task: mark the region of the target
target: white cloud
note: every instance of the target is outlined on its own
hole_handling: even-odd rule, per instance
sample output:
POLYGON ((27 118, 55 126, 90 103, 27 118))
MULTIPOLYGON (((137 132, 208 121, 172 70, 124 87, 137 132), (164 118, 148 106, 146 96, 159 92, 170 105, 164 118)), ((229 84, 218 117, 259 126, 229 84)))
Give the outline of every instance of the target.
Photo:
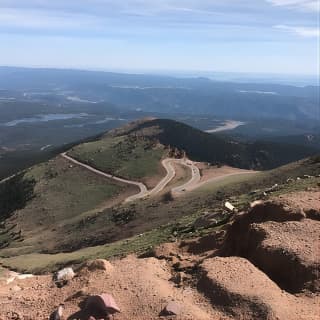
MULTIPOLYGON (((128 34, 163 33, 170 29, 184 34, 188 33, 204 33, 209 36, 219 34, 219 38, 227 37, 234 38, 257 39, 259 33, 263 32, 266 38, 276 35, 269 28, 264 27, 280 24, 277 28, 306 37, 319 37, 319 31, 313 28, 309 18, 302 20, 295 15, 287 15, 286 10, 278 15, 266 14, 261 2, 254 0, 163 0, 159 1, 141 0, 54 0, 0 0, 0 33, 6 32, 11 29, 17 31, 39 30, 43 32, 74 34, 76 31, 85 35, 92 33, 115 36, 121 33, 128 34), (306 25, 310 27, 289 27, 293 26, 306 25), (244 33, 240 27, 248 29, 244 33), (236 32, 230 32, 233 27, 236 32)), ((320 0, 264 0, 276 6, 292 7, 307 10, 316 10, 320 0)))
POLYGON ((319 38, 320 36, 320 30, 319 28, 307 27, 298 27, 283 25, 277 25, 273 27, 279 29, 307 38, 312 38, 316 37, 319 38))
POLYGON ((268 2, 274 5, 275 6, 286 6, 295 9, 303 10, 308 11, 312 11, 319 12, 320 10, 320 0, 265 0, 268 2))
POLYGON ((73 30, 87 28, 98 28, 100 21, 96 17, 88 15, 82 14, 74 14, 66 13, 55 11, 36 10, 30 9, 1 9, 0 14, 0 26, 10 28, 20 28, 43 29, 55 29, 62 30, 66 29, 73 30))

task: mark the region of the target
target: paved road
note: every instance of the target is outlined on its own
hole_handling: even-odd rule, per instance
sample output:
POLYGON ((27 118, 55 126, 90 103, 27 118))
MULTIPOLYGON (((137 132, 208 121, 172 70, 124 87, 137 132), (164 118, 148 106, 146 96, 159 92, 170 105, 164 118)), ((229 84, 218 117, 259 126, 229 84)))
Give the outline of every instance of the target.
POLYGON ((181 159, 175 159, 167 158, 163 160, 162 159, 162 164, 165 169, 167 172, 166 176, 151 190, 148 193, 148 195, 154 195, 162 191, 175 176, 176 174, 175 170, 172 164, 175 162, 177 162, 181 159))
POLYGON ((172 180, 176 174, 173 164, 176 163, 184 165, 190 168, 192 175, 191 179, 186 183, 181 186, 172 189, 172 192, 177 193, 183 192, 185 189, 195 185, 200 182, 200 173, 199 169, 195 166, 193 162, 189 160, 183 159, 165 158, 167 159, 162 160, 162 164, 167 172, 166 176, 152 189, 144 193, 137 194, 130 197, 125 200, 126 202, 144 198, 148 196, 153 196, 161 192, 172 180))
POLYGON ((101 176, 120 182, 137 186, 140 190, 140 192, 127 198, 124 202, 128 202, 144 198, 148 196, 153 196, 157 194, 163 190, 172 180, 176 174, 173 163, 179 163, 188 167, 189 167, 192 172, 192 176, 190 180, 186 183, 181 186, 172 189, 173 192, 178 193, 182 192, 186 189, 200 182, 200 174, 199 170, 192 161, 184 159, 179 159, 167 158, 161 161, 163 166, 167 172, 166 176, 152 189, 148 190, 145 184, 138 182, 117 177, 94 168, 88 165, 76 160, 65 153, 63 153, 60 155, 69 161, 101 176))
POLYGON ((125 200, 129 202, 131 197, 143 196, 147 193, 148 193, 147 187, 142 183, 125 179, 113 176, 104 172, 94 168, 88 165, 78 161, 64 153, 62 153, 61 156, 73 163, 85 168, 90 171, 95 173, 101 176, 120 182, 128 184, 134 185, 140 188, 140 192, 136 195, 130 197, 125 200))
POLYGON ((130 180, 117 177, 94 168, 88 165, 76 160, 65 153, 62 153, 61 156, 73 163, 80 166, 85 168, 90 171, 104 177, 120 182, 136 186, 140 189, 140 192, 129 197, 125 199, 125 202, 129 202, 155 195, 161 192, 172 180, 175 177, 176 173, 173 163, 177 163, 183 165, 187 167, 191 170, 192 174, 191 179, 182 185, 175 187, 170 191, 175 195, 179 195, 195 189, 204 185, 212 182, 221 180, 227 177, 239 175, 253 173, 257 173, 254 171, 242 172, 238 172, 232 173, 217 177, 212 178, 201 182, 201 175, 199 169, 193 161, 186 159, 181 159, 167 158, 162 160, 162 164, 165 169, 167 173, 166 175, 153 189, 149 190, 147 189, 146 185, 140 182, 130 180))
POLYGON ((190 180, 184 184, 180 186, 173 188, 172 191, 173 194, 177 194, 182 193, 189 190, 189 189, 193 188, 199 184, 200 182, 201 176, 199 168, 193 162, 189 160, 186 160, 183 164, 189 167, 192 173, 192 176, 190 180))

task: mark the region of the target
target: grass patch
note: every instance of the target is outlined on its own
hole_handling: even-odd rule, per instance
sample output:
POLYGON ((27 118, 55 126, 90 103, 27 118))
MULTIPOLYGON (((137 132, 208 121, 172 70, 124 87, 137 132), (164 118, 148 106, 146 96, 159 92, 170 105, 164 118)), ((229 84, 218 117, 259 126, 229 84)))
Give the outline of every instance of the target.
POLYGON ((8 233, 12 235, 21 235, 8 243, 10 247, 20 252, 26 250, 36 252, 45 248, 52 250, 71 236, 80 239, 83 237, 83 230, 80 231, 75 228, 69 231, 71 234, 64 234, 64 229, 66 225, 74 225, 91 214, 95 214, 93 209, 107 203, 129 188, 128 186, 117 183, 94 174, 77 166, 72 165, 63 158, 59 157, 51 161, 36 166, 27 171, 25 175, 26 182, 31 179, 36 181, 34 188, 34 196, 32 200, 27 203, 25 207, 17 211, 14 217, 6 227, 0 237, 0 241, 8 240, 8 233))
POLYGON ((170 182, 167 186, 166 189, 172 189, 172 188, 180 186, 186 183, 191 179, 192 175, 190 168, 182 164, 178 163, 174 163, 173 165, 174 165, 176 172, 176 176, 170 182))
POLYGON ((237 189, 240 183, 247 182, 253 179, 256 179, 260 174, 261 173, 252 174, 254 173, 249 173, 247 174, 242 174, 229 176, 225 177, 221 177, 221 179, 216 179, 215 181, 207 183, 195 190, 194 193, 200 193, 217 192, 222 189, 226 187, 230 190, 232 189, 232 185, 235 185, 235 189, 237 189))
MULTIPOLYGON (((89 259, 100 258, 104 258, 109 259, 117 257, 121 257, 131 253, 135 253, 139 254, 145 252, 162 243, 166 242, 173 241, 177 238, 185 239, 208 235, 225 227, 223 224, 215 227, 195 229, 193 225, 196 220, 202 215, 205 205, 202 203, 202 209, 196 210, 192 213, 184 216, 172 222, 153 229, 140 235, 135 236, 108 244, 81 249, 70 253, 44 254, 36 253, 5 258, 1 258, 1 262, 3 266, 22 272, 43 273, 55 271, 60 268, 67 265, 78 264, 89 259)), ((278 191, 272 194, 272 196, 283 194, 288 192, 305 190, 311 187, 317 186, 319 182, 320 178, 310 178, 312 179, 301 180, 294 184, 290 184, 282 185, 278 191)), ((251 201, 255 200, 254 197, 248 194, 243 194, 231 199, 240 208, 246 208, 251 201)), ((217 201, 215 206, 207 204, 207 208, 210 208, 216 211, 223 210, 221 202, 220 207, 217 201)))
POLYGON ((8 268, 22 272, 38 274, 56 271, 60 268, 69 265, 76 265, 90 259, 101 258, 110 259, 118 257, 122 257, 132 253, 141 254, 149 251, 154 247, 162 243, 176 240, 176 238, 185 239, 207 234, 220 229, 222 226, 199 230, 192 229, 192 223, 202 214, 198 212, 189 216, 185 216, 174 222, 155 228, 148 232, 126 239, 108 244, 81 249, 69 253, 47 254, 36 253, 16 256, 7 258, 0 259, 2 265, 8 268))
POLYGON ((171 226, 164 226, 153 230, 140 236, 136 236, 129 239, 115 242, 111 244, 86 248, 69 253, 49 254, 32 254, 24 255, 8 258, 2 258, 1 261, 2 265, 21 272, 43 273, 57 270, 59 267, 72 264, 77 264, 89 259, 98 258, 96 257, 108 259, 114 257, 124 256, 133 252, 138 253, 146 250, 167 240, 171 234, 171 226))
MULTIPOLYGON (((39 235, 45 235, 37 240, 49 241, 41 245, 46 248, 50 248, 50 236, 52 235, 52 241, 63 240, 73 252, 68 252, 55 254, 35 253, 36 245, 28 246, 28 241, 17 247, 12 247, 0 251, 3 265, 22 271, 37 272, 53 271, 62 266, 68 265, 97 257, 106 258, 118 257, 132 253, 141 253, 161 243, 171 241, 177 238, 181 239, 202 236, 224 227, 223 225, 217 227, 194 229, 194 223, 205 211, 220 212, 224 210, 223 205, 226 200, 230 200, 239 210, 245 210, 253 200, 259 199, 262 191, 277 183, 280 189, 270 194, 271 197, 290 192, 306 190, 319 185, 320 178, 316 177, 297 180, 287 183, 286 179, 308 174, 319 175, 320 171, 319 162, 311 162, 307 160, 266 172, 255 174, 231 176, 214 182, 167 203, 161 203, 161 197, 138 201, 131 204, 125 204, 99 212, 96 216, 92 216, 80 213, 81 220, 67 220, 73 222, 63 227, 63 239, 61 240, 62 234, 57 230, 51 234, 45 231, 38 231, 39 235), (82 245, 76 249, 70 244, 82 245), (256 193, 252 193, 253 190, 260 190, 256 193), (136 234, 143 234, 141 237, 136 234)), ((59 175, 55 177, 51 178, 56 180, 59 175)), ((47 179, 42 183, 48 183, 47 179)), ((71 219, 77 219, 77 215, 71 219)), ((46 173, 51 176, 52 172, 46 173)), ((44 174, 43 170, 40 176, 44 174)))
POLYGON ((264 199, 267 200, 267 199, 277 197, 281 195, 290 193, 294 192, 305 191, 315 188, 319 188, 320 178, 315 176, 314 178, 304 179, 297 181, 282 184, 278 185, 278 188, 274 191, 270 193, 266 196, 263 195, 264 188, 256 190, 256 194, 246 193, 240 195, 236 197, 231 197, 230 200, 240 211, 247 210, 249 207, 250 203, 256 200, 264 199))
POLYGON ((118 184, 110 180, 98 176, 86 170, 70 164, 63 159, 58 158, 53 161, 38 166, 29 171, 27 175, 33 177, 38 181, 35 189, 37 197, 32 205, 43 206, 48 210, 55 215, 57 219, 65 219, 94 208, 96 205, 121 192, 123 188, 118 184))
POLYGON ((140 180, 145 177, 159 174, 159 164, 165 153, 164 148, 156 145, 151 141, 129 136, 111 137, 107 136, 98 141, 82 144, 71 149, 68 154, 76 159, 102 171, 110 173, 127 179, 140 180))

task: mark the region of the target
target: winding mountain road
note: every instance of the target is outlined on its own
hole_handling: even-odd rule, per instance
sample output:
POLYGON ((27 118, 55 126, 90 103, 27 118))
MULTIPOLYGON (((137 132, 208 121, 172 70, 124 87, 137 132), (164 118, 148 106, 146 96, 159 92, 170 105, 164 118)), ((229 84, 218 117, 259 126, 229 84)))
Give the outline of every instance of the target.
MULTIPOLYGON (((137 194, 133 196, 137 197, 142 197, 147 193, 148 193, 147 187, 142 183, 130 180, 125 179, 108 174, 100 170, 94 168, 75 159, 69 156, 68 156, 66 152, 61 154, 62 157, 75 164, 85 168, 90 171, 95 173, 101 176, 120 182, 133 185, 139 187, 141 191, 137 194)), ((127 199, 131 198, 132 197, 130 197, 125 200, 127 201, 131 201, 127 199)))
POLYGON ((164 159, 161 163, 167 172, 165 177, 163 177, 159 183, 152 189, 149 191, 144 183, 126 179, 115 176, 94 168, 71 157, 62 152, 61 156, 73 163, 101 176, 123 183, 132 185, 137 187, 141 190, 136 194, 129 196, 123 201, 129 202, 145 198, 149 196, 155 196, 165 189, 174 178, 176 175, 176 171, 173 165, 176 164, 184 165, 190 169, 192 174, 190 179, 183 184, 172 188, 171 191, 174 196, 178 196, 210 183, 221 180, 227 177, 248 174, 254 174, 256 171, 237 172, 225 174, 221 176, 211 178, 205 181, 201 181, 201 177, 200 170, 193 161, 185 158, 181 159, 169 158, 164 159))
POLYGON ((104 172, 100 170, 94 168, 89 165, 83 163, 69 156, 65 152, 60 155, 69 161, 90 171, 101 176, 120 182, 136 186, 140 189, 140 192, 125 199, 125 202, 129 202, 144 198, 148 196, 153 196, 157 194, 163 190, 172 180, 175 177, 176 173, 173 163, 178 163, 186 166, 190 168, 192 175, 191 179, 186 183, 182 185, 172 189, 172 192, 177 193, 182 193, 185 189, 195 185, 200 182, 200 170, 196 167, 192 161, 185 159, 179 159, 167 158, 162 160, 162 164, 165 169, 167 173, 165 177, 152 189, 148 190, 145 184, 139 182, 121 178, 104 172))
POLYGON ((190 169, 192 173, 191 179, 184 184, 180 186, 176 187, 171 190, 173 194, 177 194, 185 192, 185 191, 190 189, 193 188, 200 183, 201 175, 198 167, 192 161, 188 160, 186 160, 185 163, 181 163, 184 165, 188 166, 190 169))

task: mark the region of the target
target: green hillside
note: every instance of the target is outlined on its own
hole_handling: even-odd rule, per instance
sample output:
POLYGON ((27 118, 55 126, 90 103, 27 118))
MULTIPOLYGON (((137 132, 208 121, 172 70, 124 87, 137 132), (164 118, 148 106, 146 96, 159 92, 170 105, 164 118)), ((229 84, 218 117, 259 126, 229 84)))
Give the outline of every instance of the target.
POLYGON ((60 216, 60 223, 63 227, 54 231, 50 221, 43 220, 41 229, 38 225, 36 215, 30 215, 28 208, 32 203, 32 199, 27 205, 26 210, 20 210, 12 223, 19 221, 19 226, 24 230, 28 224, 34 223, 34 230, 39 233, 49 229, 51 232, 42 236, 47 240, 39 241, 12 239, 9 246, 0 250, 1 262, 5 265, 22 271, 41 272, 57 269, 62 265, 79 262, 96 257, 110 257, 123 255, 134 252, 140 253, 145 252, 159 243, 172 241, 177 237, 182 239, 209 234, 221 228, 221 226, 198 229, 194 227, 195 221, 206 211, 223 212, 223 204, 226 198, 240 209, 247 207, 252 200, 259 199, 259 195, 252 194, 252 190, 264 190, 279 182, 278 194, 301 190, 308 190, 312 188, 319 188, 320 177, 299 180, 293 183, 287 183, 286 179, 293 178, 307 174, 320 175, 320 158, 316 157, 294 163, 272 170, 253 175, 245 175, 226 178, 222 180, 205 186, 189 193, 187 197, 180 197, 171 202, 165 203, 159 198, 150 199, 132 204, 124 204, 111 208, 106 208, 97 212, 92 211, 69 220, 60 216), (28 246, 24 246, 24 242, 28 242, 28 246), (55 246, 48 247, 49 243, 55 246))
POLYGON ((160 177, 163 173, 160 163, 161 159, 174 150, 185 151, 188 157, 195 161, 208 162, 214 164, 225 164, 240 168, 262 170, 271 169, 316 154, 315 148, 262 141, 251 143, 243 143, 223 136, 210 134, 176 121, 163 119, 152 119, 136 122, 110 132, 95 141, 81 144, 71 149, 68 154, 81 161, 101 170, 121 177, 143 181, 148 184, 148 177, 160 177))
POLYGON ((67 154, 84 163, 86 163, 102 171, 114 174, 114 175, 125 178, 135 180, 140 180, 148 184, 148 180, 146 178, 153 176, 161 177, 164 173, 160 162, 166 153, 163 146, 158 145, 151 140, 142 138, 138 138, 133 135, 127 135, 115 136, 107 135, 96 141, 81 144, 72 148, 67 154))
POLYGON ((0 184, 0 222, 3 226, 0 230, 0 247, 5 248, 10 244, 14 252, 33 250, 40 246, 42 250, 53 250, 58 247, 60 242, 68 241, 69 235, 80 240, 83 234, 72 231, 73 226, 84 222, 89 217, 113 203, 113 199, 122 198, 122 194, 133 194, 137 192, 136 188, 117 183, 112 180, 106 179, 72 164, 61 157, 57 157, 45 163, 32 167, 24 173, 0 184))
MULTIPOLYGON (((97 255, 111 256, 124 254, 130 252, 141 252, 158 243, 172 240, 176 237, 196 236, 200 231, 194 229, 193 224, 203 210, 219 211, 227 198, 241 208, 256 198, 251 194, 252 190, 263 190, 278 182, 284 192, 317 186, 320 178, 303 179, 287 185, 286 179, 320 174, 320 157, 314 157, 271 170, 258 173, 225 178, 188 193, 188 195, 165 201, 162 194, 155 197, 131 203, 122 202, 126 197, 137 192, 136 187, 124 185, 97 175, 59 156, 42 164, 34 166, 12 179, 0 183, 0 259, 11 266, 32 271, 41 271, 56 267, 71 259, 77 261, 97 255)), ((136 122, 108 133, 90 142, 80 144, 69 150, 68 154, 101 170, 125 177, 140 180, 151 184, 157 182, 163 174, 160 163, 161 159, 167 156, 181 155, 183 149, 191 159, 214 163, 225 163, 243 168, 275 166, 275 163, 287 162, 292 158, 302 157, 307 152, 313 153, 313 149, 299 149, 295 155, 291 147, 265 143, 245 144, 208 134, 183 124, 169 120, 149 120, 136 122)), ((202 232, 212 232, 210 228, 202 232)))
POLYGON ((148 138, 154 141, 158 141, 163 145, 185 151, 188 156, 193 160, 197 161, 208 162, 215 164, 227 164, 236 167, 250 169, 257 169, 262 170, 274 168, 301 159, 311 156, 317 153, 315 149, 307 147, 260 141, 253 143, 244 143, 225 137, 218 135, 209 134, 182 123, 171 120, 163 119, 155 119, 139 123, 135 126, 129 127, 125 130, 120 131, 120 135, 128 134, 132 136, 148 138))

